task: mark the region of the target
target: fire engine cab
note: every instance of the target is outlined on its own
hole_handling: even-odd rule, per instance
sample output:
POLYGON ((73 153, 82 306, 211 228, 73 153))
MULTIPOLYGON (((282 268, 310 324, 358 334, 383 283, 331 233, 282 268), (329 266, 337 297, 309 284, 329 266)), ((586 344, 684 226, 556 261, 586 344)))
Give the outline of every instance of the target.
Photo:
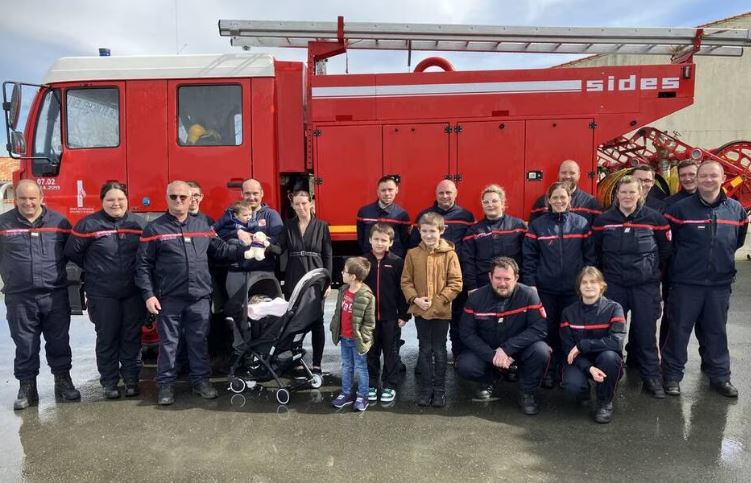
POLYGON ((541 28, 450 25, 345 23, 341 16, 337 22, 265 22, 220 20, 218 30, 238 47, 307 47, 308 63, 280 61, 262 53, 163 56, 63 58, 53 64, 32 98, 24 129, 20 128, 21 93, 31 85, 6 81, 3 91, 10 154, 23 160, 14 179, 33 178, 43 187, 47 204, 75 221, 99 208, 98 189, 108 179, 127 183, 131 210, 152 215, 166 210, 165 185, 172 179, 198 180, 206 194, 202 209, 215 217, 240 196, 240 181, 251 176, 261 180, 267 203, 284 212, 289 189, 302 186, 314 192, 317 216, 329 222, 338 254, 354 249, 356 210, 375 198, 375 180, 388 173, 401 179, 397 202, 413 215, 433 202, 436 182, 448 178, 458 182, 460 203, 480 217, 479 192, 490 182, 506 187, 508 213, 526 219, 532 203, 555 178, 561 160, 576 159, 582 167, 582 188, 593 193, 597 180, 597 146, 692 104, 696 71, 692 55, 739 55, 750 42, 747 30, 709 29, 627 29, 541 28), (358 48, 423 51, 674 54, 673 63, 662 65, 543 69, 456 71, 445 58, 427 58, 410 73, 325 74, 325 59, 358 48))

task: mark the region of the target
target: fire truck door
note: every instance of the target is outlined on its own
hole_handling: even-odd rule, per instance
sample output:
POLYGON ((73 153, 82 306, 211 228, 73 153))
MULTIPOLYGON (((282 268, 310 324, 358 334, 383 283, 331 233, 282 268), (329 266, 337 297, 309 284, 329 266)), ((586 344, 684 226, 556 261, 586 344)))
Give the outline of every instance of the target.
POLYGON ((581 175, 578 187, 590 193, 594 192, 597 169, 594 141, 593 119, 564 119, 562 120, 526 120, 525 177, 525 188, 524 219, 528 219, 528 215, 535 200, 542 195, 550 184, 557 180, 558 169, 561 162, 569 159, 577 161, 580 167, 581 175), (531 177, 541 173, 543 179, 531 179, 531 177))
POLYGON ((498 184, 505 188, 507 212, 514 216, 524 218, 524 121, 493 121, 491 122, 459 122, 454 129, 457 141, 457 161, 454 173, 459 193, 458 203, 473 212, 478 220, 483 217, 480 196, 483 188, 492 183, 498 184))
POLYGON ((227 184, 251 176, 251 115, 251 87, 249 79, 211 79, 168 81, 168 118, 173 120, 168 127, 168 179, 196 180, 202 187, 205 196, 200 210, 218 217, 231 203, 241 198, 239 189, 230 189, 227 184))
POLYGON ((316 215, 328 222, 333 240, 354 240, 356 235, 356 214, 360 207, 376 200, 376 184, 382 173, 381 126, 373 125, 361 125, 359 126, 326 126, 314 128, 314 158, 316 205, 316 215))
POLYGON ((435 202, 435 188, 438 182, 450 175, 449 152, 450 127, 447 123, 383 125, 383 175, 396 175, 400 176, 399 193, 396 201, 413 217, 420 211, 435 202))

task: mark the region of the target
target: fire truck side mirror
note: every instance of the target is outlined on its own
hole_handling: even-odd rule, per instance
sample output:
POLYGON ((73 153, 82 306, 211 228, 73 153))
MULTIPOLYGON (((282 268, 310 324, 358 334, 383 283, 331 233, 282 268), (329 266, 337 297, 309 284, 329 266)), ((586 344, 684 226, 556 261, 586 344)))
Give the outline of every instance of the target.
POLYGON ((22 93, 21 85, 17 83, 12 83, 12 90, 10 102, 3 106, 8 113, 8 125, 11 130, 16 131, 20 117, 20 109, 22 97, 21 93, 22 93))

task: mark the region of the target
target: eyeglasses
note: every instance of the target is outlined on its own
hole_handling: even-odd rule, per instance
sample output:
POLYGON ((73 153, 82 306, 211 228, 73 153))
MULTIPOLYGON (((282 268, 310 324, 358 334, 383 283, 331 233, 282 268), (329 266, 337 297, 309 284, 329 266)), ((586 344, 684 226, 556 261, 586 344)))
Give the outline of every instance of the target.
POLYGON ((178 199, 178 197, 181 201, 185 201, 187 200, 189 196, 187 195, 182 195, 172 194, 168 194, 169 198, 174 201, 178 199))
POLYGON ((345 270, 343 270, 341 271, 342 275, 349 275, 349 272, 345 270))
POLYGON ((195 193, 191 195, 192 200, 193 199, 199 199, 204 195, 201 193, 195 193))

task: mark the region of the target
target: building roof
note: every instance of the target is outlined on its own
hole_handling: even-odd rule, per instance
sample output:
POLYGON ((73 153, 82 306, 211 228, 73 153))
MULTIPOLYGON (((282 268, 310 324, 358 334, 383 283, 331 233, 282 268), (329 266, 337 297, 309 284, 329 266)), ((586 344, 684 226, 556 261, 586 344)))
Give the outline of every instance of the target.
MULTIPOLYGON (((705 28, 721 26, 727 26, 726 23, 745 17, 751 17, 751 11, 743 13, 697 26, 696 28, 705 28)), ((551 66, 553 68, 575 67, 584 62, 596 58, 598 58, 614 54, 596 54, 594 55, 589 55, 585 57, 564 63, 551 66)))
POLYGON ((274 63, 272 55, 262 54, 237 53, 239 54, 176 55, 166 56, 115 56, 67 57, 58 59, 50 68, 44 77, 43 83, 75 81, 108 80, 205 78, 248 77, 270 77, 274 75, 274 63))
POLYGON ((0 183, 12 182, 12 173, 19 168, 19 161, 8 157, 0 157, 0 183))

